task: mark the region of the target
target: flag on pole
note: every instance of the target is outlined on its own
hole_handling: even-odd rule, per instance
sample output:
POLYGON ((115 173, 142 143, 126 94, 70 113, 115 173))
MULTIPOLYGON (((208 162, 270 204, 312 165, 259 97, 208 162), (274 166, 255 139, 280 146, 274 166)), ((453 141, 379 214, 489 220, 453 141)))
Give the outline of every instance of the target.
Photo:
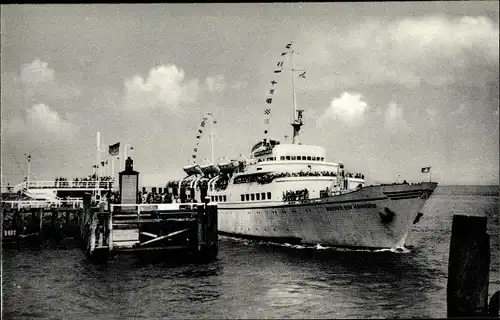
POLYGON ((273 86, 277 84, 278 83, 274 80, 272 81, 271 82, 271 83, 273 86))
POLYGON ((267 108, 269 109, 265 109, 265 114, 268 115, 271 113, 271 109, 267 108))
POLYGON ((286 45, 286 48, 289 49, 291 48, 292 44, 293 43, 290 43, 286 45))
POLYGON ((304 73, 299 74, 299 77, 304 78, 306 78, 305 74, 306 76, 306 71, 302 72, 304 73))
POLYGON ((109 146, 109 153, 111 156, 115 156, 119 155, 119 152, 120 142, 114 144, 109 146))
POLYGON ((421 169, 421 173, 429 173, 431 169, 430 165, 429 167, 424 167, 421 169))
POLYGON ((266 101, 266 103, 271 104, 272 102, 272 98, 267 98, 266 101))

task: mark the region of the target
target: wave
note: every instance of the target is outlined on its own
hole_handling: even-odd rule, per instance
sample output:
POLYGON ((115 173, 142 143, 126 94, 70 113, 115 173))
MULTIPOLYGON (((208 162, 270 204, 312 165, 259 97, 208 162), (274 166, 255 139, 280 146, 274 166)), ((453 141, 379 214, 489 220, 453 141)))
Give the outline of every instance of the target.
POLYGON ((386 252, 401 254, 400 253, 412 253, 412 247, 383 248, 379 249, 362 248, 329 246, 325 246, 320 244, 313 245, 303 244, 299 244, 281 243, 269 241, 257 240, 251 240, 228 236, 226 235, 219 235, 220 239, 224 239, 239 243, 245 245, 256 245, 254 244, 272 246, 288 248, 298 250, 310 250, 319 251, 323 250, 327 251, 350 252, 371 252, 375 253, 386 252))

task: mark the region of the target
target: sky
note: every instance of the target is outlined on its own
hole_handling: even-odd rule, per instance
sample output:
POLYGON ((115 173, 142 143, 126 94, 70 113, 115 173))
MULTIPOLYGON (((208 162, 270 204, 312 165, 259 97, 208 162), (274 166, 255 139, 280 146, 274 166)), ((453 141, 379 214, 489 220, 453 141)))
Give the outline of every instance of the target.
MULTIPOLYGON (((420 173, 422 167, 431 166, 432 180, 442 184, 499 184, 499 2, 415 2, 398 2, 167 4, 92 4, 1 5, 1 141, 2 185, 19 183, 27 173, 25 154, 31 154, 30 180, 50 180, 60 176, 70 178, 88 176, 97 161, 96 136, 100 131, 102 149, 101 160, 110 160, 106 147, 119 141, 122 154, 127 143, 134 148, 126 152, 134 161, 134 169, 140 172, 140 185, 161 186, 168 181, 185 177, 181 167, 190 164, 202 118, 210 111, 217 123, 213 125, 215 159, 248 157, 252 146, 262 138, 267 128, 270 136, 286 144, 292 134, 293 99, 291 72, 273 73, 280 61, 290 69, 290 55, 281 56, 287 43, 293 42, 295 68, 307 70, 305 79, 294 75, 297 109, 304 109, 304 125, 301 131, 301 143, 324 146, 328 161, 342 162, 348 171, 364 173, 368 184, 406 180, 410 182, 429 180, 429 175, 420 173), (271 105, 266 103, 273 79, 277 82, 271 105), (271 108, 270 123, 266 126, 264 111, 271 108)), ((199 139, 198 162, 212 158, 208 124, 199 139)), ((115 160, 115 171, 119 170, 119 160, 115 160)))

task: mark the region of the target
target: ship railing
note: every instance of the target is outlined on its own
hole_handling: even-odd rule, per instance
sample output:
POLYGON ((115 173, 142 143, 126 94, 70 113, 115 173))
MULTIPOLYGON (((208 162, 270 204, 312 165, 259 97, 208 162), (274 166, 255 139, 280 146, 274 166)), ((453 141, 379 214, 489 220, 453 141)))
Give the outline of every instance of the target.
POLYGON ((1 202, 13 208, 17 209, 26 208, 54 208, 67 207, 75 209, 83 207, 83 200, 79 199, 67 200, 60 200, 54 199, 56 200, 29 200, 7 201, 3 201, 1 202))
POLYGON ((64 189, 66 188, 71 189, 108 189, 112 188, 114 181, 104 181, 90 180, 86 181, 82 180, 83 181, 35 181, 23 182, 23 189, 64 189))

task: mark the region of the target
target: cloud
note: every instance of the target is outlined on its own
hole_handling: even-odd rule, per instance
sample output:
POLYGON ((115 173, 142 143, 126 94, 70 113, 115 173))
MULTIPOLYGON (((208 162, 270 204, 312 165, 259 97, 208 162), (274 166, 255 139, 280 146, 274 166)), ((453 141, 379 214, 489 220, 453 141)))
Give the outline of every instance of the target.
POLYGON ((322 117, 318 118, 317 125, 321 126, 323 122, 324 122, 331 118, 333 118, 352 126, 356 126, 360 124, 363 118, 364 113, 368 108, 368 104, 361 100, 363 95, 356 93, 343 92, 339 98, 334 98, 331 102, 330 106, 326 109, 322 117))
POLYGON ((303 35, 303 40, 308 48, 304 54, 307 63, 306 68, 318 73, 327 68, 335 71, 314 82, 314 87, 321 89, 341 82, 347 86, 358 84, 378 84, 388 82, 402 84, 408 87, 413 87, 425 83, 433 85, 446 85, 459 82, 473 84, 485 83, 498 73, 498 63, 499 31, 498 24, 486 17, 461 17, 430 16, 419 18, 405 18, 393 21, 367 21, 344 31, 319 31, 303 35))
POLYGON ((54 70, 47 67, 48 63, 40 61, 41 60, 37 59, 32 62, 24 64, 21 67, 20 77, 22 82, 28 84, 34 84, 41 83, 54 80, 54 70))
POLYGON ((427 107, 425 110, 428 117, 429 121, 434 122, 436 119, 437 111, 436 109, 427 107))
MULTIPOLYGON (((14 72, 8 72, 2 73, 2 93, 7 95, 15 100, 19 100, 19 98, 24 97, 33 101, 42 100, 48 100, 52 102, 62 99, 66 99, 79 97, 82 93, 80 88, 73 84, 69 84, 56 80, 56 71, 48 67, 48 63, 36 59, 29 63, 23 64, 20 68, 19 76, 14 72)), ((19 105, 24 105, 24 103, 19 103, 19 105)))
POLYGON ((174 65, 162 65, 151 69, 146 80, 139 75, 133 77, 125 80, 125 87, 126 91, 125 98, 125 106, 130 109, 147 108, 153 108, 162 106, 173 109, 184 103, 188 103, 196 101, 199 89, 198 79, 196 79, 186 82, 183 69, 179 69, 174 65))
POLYGON ((404 127, 406 126, 406 122, 403 116, 403 109, 402 107, 398 107, 397 104, 392 102, 388 106, 385 112, 385 116, 386 124, 388 127, 393 129, 396 128, 400 127, 404 127))
POLYGON ((25 118, 19 116, 15 117, 8 122, 6 126, 5 134, 12 136, 23 135, 22 139, 47 140, 47 138, 53 139, 66 140, 74 135, 79 129, 72 123, 64 119, 54 110, 44 104, 35 104, 30 108, 25 110, 25 118))
POLYGON ((209 92, 220 92, 227 88, 227 84, 223 75, 217 75, 215 76, 207 77, 205 80, 205 84, 209 92))

